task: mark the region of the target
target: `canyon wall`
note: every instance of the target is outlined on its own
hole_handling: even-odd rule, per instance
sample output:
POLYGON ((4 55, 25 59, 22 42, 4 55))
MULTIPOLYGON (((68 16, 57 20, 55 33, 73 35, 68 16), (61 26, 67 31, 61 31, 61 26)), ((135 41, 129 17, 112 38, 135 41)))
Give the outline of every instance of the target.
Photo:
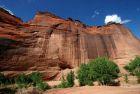
POLYGON ((38 12, 32 20, 25 23, 20 20, 20 19, 5 12, 0 10, 0 70, 10 75, 15 75, 21 72, 25 72, 29 73, 33 71, 38 71, 42 72, 45 80, 53 79, 60 74, 61 70, 68 69, 66 68, 72 69, 78 66, 83 63, 88 63, 89 60, 94 59, 98 57, 108 57, 113 60, 119 65, 122 72, 125 71, 121 68, 126 64, 130 62, 128 61, 132 59, 137 55, 140 55, 140 42, 131 32, 128 28, 121 24, 111 23, 107 25, 101 26, 88 26, 84 24, 78 20, 72 20, 71 18, 67 19, 64 19, 53 14, 48 12, 38 12), (2 16, 6 14, 8 16, 2 16))

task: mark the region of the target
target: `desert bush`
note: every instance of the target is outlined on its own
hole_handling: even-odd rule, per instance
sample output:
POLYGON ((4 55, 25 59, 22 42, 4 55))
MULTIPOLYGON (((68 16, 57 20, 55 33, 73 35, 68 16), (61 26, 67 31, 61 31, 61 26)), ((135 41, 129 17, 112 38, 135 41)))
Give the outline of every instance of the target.
POLYGON ((62 81, 61 84, 55 86, 54 88, 68 88, 67 82, 66 81, 62 81))
POLYGON ((4 75, 5 74, 0 73, 0 85, 6 84, 5 83, 6 79, 4 75))
POLYGON ((3 73, 0 73, 0 85, 7 85, 15 83, 15 82, 14 78, 10 78, 6 77, 3 73))
MULTIPOLYGON (((40 90, 43 90, 44 91, 50 88, 50 86, 46 83, 43 82, 41 74, 38 72, 34 72, 29 75, 25 75, 24 73, 22 74, 20 74, 14 78, 8 78, 3 75, 5 74, 0 73, 0 83, 1 87, 3 84, 4 86, 8 84, 14 84, 15 83, 18 89, 19 91, 20 89, 21 94, 22 94, 24 90, 22 90, 30 86, 31 85, 32 85, 36 88, 40 90)), ((10 94, 12 93, 7 93, 10 94)))
POLYGON ((137 76, 139 84, 140 82, 140 56, 136 56, 133 60, 131 60, 129 64, 127 64, 124 68, 132 75, 133 75, 137 76))
POLYGON ((62 76, 61 81, 62 82, 58 85, 54 86, 54 88, 67 88, 68 86, 67 82, 64 78, 64 76, 62 76))
POLYGON ((41 73, 37 72, 34 72, 29 75, 28 76, 28 82, 33 84, 33 86, 36 86, 36 84, 42 82, 43 80, 42 81, 42 77, 41 73))
POLYGON ((39 82, 41 83, 37 83, 36 85, 37 89, 44 91, 51 88, 50 87, 47 83, 39 82))
POLYGON ((125 74, 124 76, 124 80, 127 84, 128 82, 128 74, 125 74))
POLYGON ((67 84, 69 87, 73 87, 74 83, 74 72, 72 70, 69 74, 68 72, 67 79, 67 84))
POLYGON ((72 70, 70 73, 69 72, 67 76, 65 81, 64 76, 62 76, 61 81, 62 82, 58 85, 54 86, 54 88, 64 88, 73 87, 74 83, 74 72, 72 70))
POLYGON ((50 89, 50 86, 46 83, 44 83, 42 77, 41 73, 37 72, 34 72, 29 75, 28 76, 28 81, 30 84, 31 82, 33 86, 40 90, 46 91, 44 90, 50 89))
POLYGON ((115 79, 117 79, 119 76, 118 75, 120 71, 119 70, 118 66, 112 61, 106 58, 100 58, 102 57, 98 58, 89 62, 88 64, 82 64, 79 69, 78 72, 78 78, 81 86, 82 85, 88 85, 88 83, 90 83, 94 81, 98 81, 100 84, 105 85, 109 85, 113 83, 115 79))
POLYGON ((15 83, 17 84, 18 88, 26 88, 28 84, 28 80, 26 75, 25 74, 22 74, 18 75, 15 79, 15 83))
POLYGON ((138 83, 140 83, 140 68, 136 68, 138 69, 135 69, 134 74, 137 78, 138 79, 138 83))
POLYGON ((136 72, 140 71, 140 56, 136 56, 133 60, 131 60, 129 64, 127 64, 124 68, 129 72, 131 73, 129 74, 135 75, 136 73, 136 72))

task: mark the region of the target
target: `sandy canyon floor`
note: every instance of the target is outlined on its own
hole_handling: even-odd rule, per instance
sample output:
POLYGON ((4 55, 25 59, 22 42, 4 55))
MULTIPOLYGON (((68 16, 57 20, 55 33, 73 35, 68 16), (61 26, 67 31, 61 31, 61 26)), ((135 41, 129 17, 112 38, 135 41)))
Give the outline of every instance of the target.
POLYGON ((53 89, 49 90, 43 94, 140 94, 140 85, 135 85, 133 86, 123 86, 119 87, 107 86, 91 86, 77 87, 70 88, 64 89, 53 89))

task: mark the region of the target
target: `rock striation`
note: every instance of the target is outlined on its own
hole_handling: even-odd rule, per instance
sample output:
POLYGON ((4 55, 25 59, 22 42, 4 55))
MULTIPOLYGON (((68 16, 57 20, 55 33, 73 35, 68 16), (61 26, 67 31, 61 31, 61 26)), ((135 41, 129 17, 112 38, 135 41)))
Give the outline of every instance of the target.
POLYGON ((43 73, 44 79, 48 80, 56 78, 60 74, 61 70, 68 69, 66 68, 72 69, 78 66, 83 63, 87 63, 89 60, 94 59, 98 57, 108 57, 113 60, 119 65, 123 73, 125 71, 121 68, 128 63, 130 59, 133 59, 136 55, 140 55, 140 43, 139 39, 134 36, 128 28, 121 24, 111 23, 107 25, 101 26, 88 26, 78 20, 72 20, 71 18, 67 19, 64 19, 53 14, 48 12, 38 12, 32 20, 25 23, 21 20, 2 9, 0 9, 0 70, 8 74, 6 75, 15 75, 21 72, 25 72, 29 73, 33 71, 39 71, 43 73))

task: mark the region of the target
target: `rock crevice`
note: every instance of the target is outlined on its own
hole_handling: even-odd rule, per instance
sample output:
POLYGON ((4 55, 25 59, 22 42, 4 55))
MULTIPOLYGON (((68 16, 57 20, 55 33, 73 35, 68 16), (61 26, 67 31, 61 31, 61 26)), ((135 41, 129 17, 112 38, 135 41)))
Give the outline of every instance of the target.
POLYGON ((42 12, 37 14, 34 19, 24 24, 19 18, 16 18, 0 9, 0 71, 11 71, 15 72, 22 71, 26 72, 29 71, 41 71, 44 75, 45 79, 54 78, 59 74, 61 70, 68 68, 70 69, 78 66, 83 63, 87 63, 90 60, 94 59, 98 57, 108 57, 113 60, 122 68, 129 60, 134 58, 136 55, 140 55, 140 42, 127 28, 120 24, 113 23, 103 26, 89 26, 85 25, 79 21, 74 21, 66 20, 49 13, 42 12))

